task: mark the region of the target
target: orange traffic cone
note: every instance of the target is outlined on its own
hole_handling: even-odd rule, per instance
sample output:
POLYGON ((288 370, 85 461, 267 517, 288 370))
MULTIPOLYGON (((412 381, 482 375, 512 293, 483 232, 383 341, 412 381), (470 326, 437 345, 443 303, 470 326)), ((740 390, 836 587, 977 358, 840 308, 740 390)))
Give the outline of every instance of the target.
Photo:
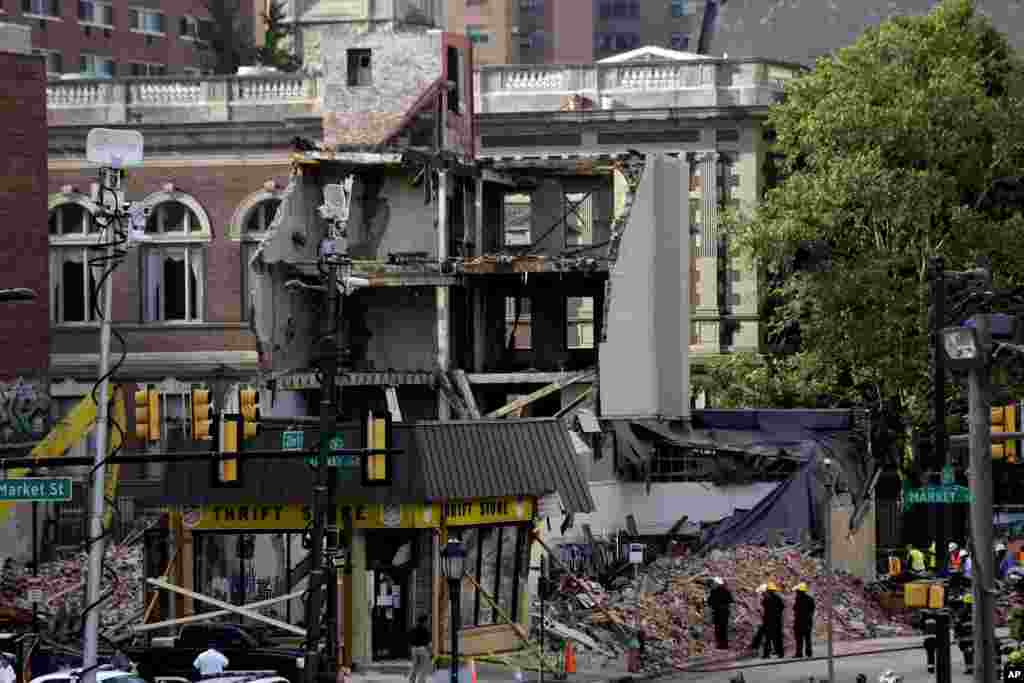
POLYGON ((564 659, 565 665, 565 673, 570 674, 574 674, 577 672, 577 668, 575 650, 573 643, 568 640, 566 643, 564 659))

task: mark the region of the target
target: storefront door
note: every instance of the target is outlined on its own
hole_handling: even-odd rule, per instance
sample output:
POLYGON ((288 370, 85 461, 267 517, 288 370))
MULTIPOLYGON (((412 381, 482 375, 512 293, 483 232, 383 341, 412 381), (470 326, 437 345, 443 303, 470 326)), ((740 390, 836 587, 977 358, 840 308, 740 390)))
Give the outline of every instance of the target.
POLYGON ((410 593, 413 563, 411 559, 415 556, 415 534, 407 532, 375 531, 368 537, 368 552, 369 566, 373 573, 371 617, 373 660, 409 659, 410 651, 408 640, 410 628, 410 593))

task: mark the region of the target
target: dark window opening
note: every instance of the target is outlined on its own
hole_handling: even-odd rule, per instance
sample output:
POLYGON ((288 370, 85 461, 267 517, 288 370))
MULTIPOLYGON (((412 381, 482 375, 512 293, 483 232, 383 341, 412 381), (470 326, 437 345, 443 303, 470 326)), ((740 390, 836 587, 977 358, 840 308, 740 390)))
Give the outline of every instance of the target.
POLYGON ((529 298, 521 297, 506 297, 505 326, 505 348, 512 350, 528 350, 532 348, 531 329, 531 303, 529 298))
POLYGON ((569 297, 566 299, 567 343, 567 349, 594 349, 594 297, 569 297))
POLYGON ((363 87, 372 85, 372 75, 371 50, 367 49, 349 49, 347 52, 347 65, 348 87, 363 87))
POLYGON ((448 92, 448 110, 454 112, 459 112, 460 108, 460 83, 461 79, 460 56, 459 50, 454 47, 447 47, 447 80, 453 84, 453 88, 448 92))
POLYGON ((86 322, 86 293, 84 289, 84 281, 85 275, 84 270, 87 266, 82 262, 65 261, 62 268, 61 279, 63 290, 61 300, 63 312, 63 321, 68 322, 86 322))

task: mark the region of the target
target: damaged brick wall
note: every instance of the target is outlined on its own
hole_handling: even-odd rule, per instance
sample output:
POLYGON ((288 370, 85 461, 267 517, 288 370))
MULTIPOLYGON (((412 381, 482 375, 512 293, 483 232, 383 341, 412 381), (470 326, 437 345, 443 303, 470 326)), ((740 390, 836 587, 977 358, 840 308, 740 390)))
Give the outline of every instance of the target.
POLYGON ((442 75, 442 34, 438 32, 429 33, 425 30, 404 29, 400 31, 368 31, 365 24, 327 25, 319 29, 316 38, 307 38, 307 57, 321 64, 324 75, 323 96, 325 141, 329 146, 376 144, 397 128, 404 116, 424 91, 442 75), (349 58, 357 59, 362 54, 369 56, 369 75, 365 85, 349 86, 349 58), (369 50, 369 54, 353 52, 357 50, 369 50))

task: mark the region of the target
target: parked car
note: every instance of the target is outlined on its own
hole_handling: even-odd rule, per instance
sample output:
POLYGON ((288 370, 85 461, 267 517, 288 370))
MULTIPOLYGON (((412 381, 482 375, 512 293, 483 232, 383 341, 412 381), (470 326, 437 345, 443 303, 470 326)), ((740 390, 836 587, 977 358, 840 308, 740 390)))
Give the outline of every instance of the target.
MULTIPOLYGON (((133 673, 119 670, 108 667, 100 667, 96 674, 96 683, 147 683, 144 679, 133 673)), ((74 668, 48 674, 34 678, 30 683, 80 683, 82 675, 83 668, 74 668)))

